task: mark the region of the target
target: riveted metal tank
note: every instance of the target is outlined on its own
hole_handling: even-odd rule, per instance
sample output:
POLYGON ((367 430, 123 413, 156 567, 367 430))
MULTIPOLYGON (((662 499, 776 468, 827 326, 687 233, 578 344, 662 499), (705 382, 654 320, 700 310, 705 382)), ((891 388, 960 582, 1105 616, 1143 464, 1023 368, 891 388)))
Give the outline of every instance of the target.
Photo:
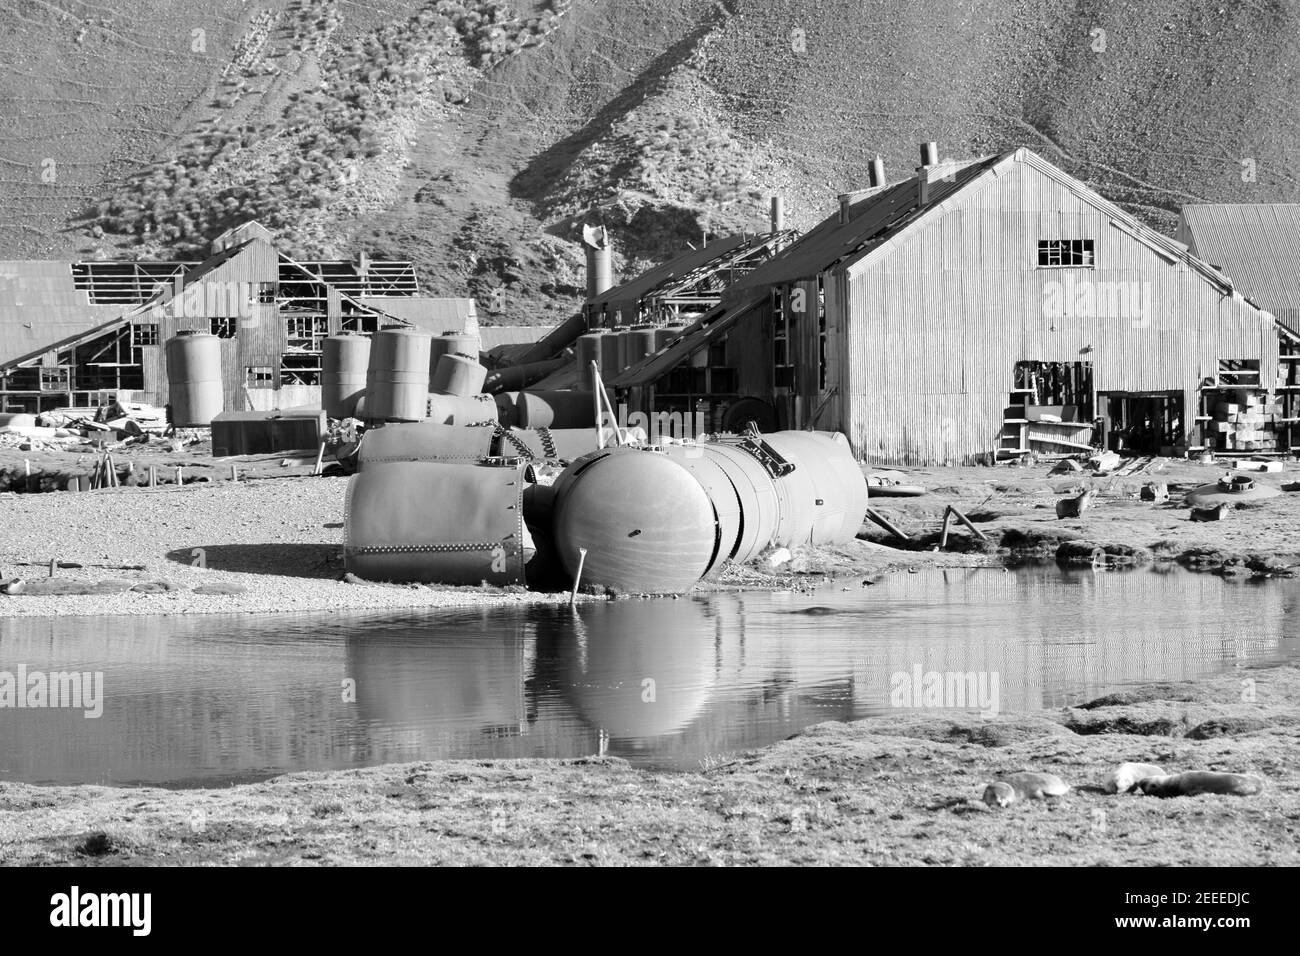
POLYGON ((357 403, 364 393, 366 386, 371 342, 368 336, 349 333, 342 333, 324 339, 322 350, 321 401, 327 416, 333 420, 355 417, 357 403))
POLYGON ((456 425, 467 425, 497 421, 498 408, 493 396, 483 394, 467 396, 428 394, 426 398, 426 408, 424 417, 441 424, 456 425))
POLYGON ((223 397, 220 338, 208 333, 182 331, 166 342, 165 351, 172 424, 179 427, 208 427, 214 418, 223 411, 223 397))
POLYGON ((795 465, 793 474, 775 479, 778 493, 785 492, 787 524, 778 528, 776 536, 782 544, 843 544, 854 539, 861 526, 867 507, 867 486, 865 478, 845 437, 837 433, 792 431, 783 431, 762 436, 768 445, 787 461, 795 465), (803 482, 792 480, 801 475, 803 482))
POLYGON ((525 583, 524 568, 529 556, 522 514, 522 495, 525 483, 523 465, 462 464, 427 461, 397 461, 372 464, 349 479, 344 512, 345 565, 348 571, 371 581, 509 585, 525 583))
POLYGON ((755 457, 734 444, 709 443, 696 446, 728 476, 738 500, 741 512, 741 526, 731 559, 737 563, 744 563, 756 557, 770 544, 775 533, 780 509, 774 481, 771 474, 755 457))
POLYGON ((624 337, 618 330, 610 330, 602 335, 600 341, 600 355, 599 362, 602 378, 607 380, 618 374, 622 370, 623 348, 624 337))
POLYGON ((459 353, 446 353, 438 359, 430 383, 430 392, 435 394, 469 396, 480 394, 487 375, 487 369, 479 363, 475 357, 459 353))
POLYGON ((444 461, 477 462, 490 456, 495 430, 490 424, 474 426, 448 425, 426 420, 421 422, 392 424, 367 430, 361 440, 357 455, 357 468, 361 469, 373 464, 394 461, 444 461))
POLYGON ((555 544, 566 571, 571 577, 577 570, 581 547, 586 550, 581 582, 630 593, 678 593, 688 590, 709 570, 717 545, 716 519, 707 492, 687 469, 663 453, 626 447, 600 450, 576 460, 556 481, 555 518, 555 544))
POLYGON ((629 367, 636 364, 657 350, 656 342, 657 336, 657 330, 652 326, 634 326, 627 332, 627 363, 629 367))
POLYGON ((594 361, 600 365, 603 353, 602 341, 606 333, 599 331, 592 331, 579 336, 575 342, 575 354, 578 367, 583 377, 582 382, 590 382, 590 363, 594 361))
POLYGON ((430 335, 407 327, 390 327, 375 332, 372 337, 367 374, 365 413, 368 419, 374 421, 418 421, 425 417, 428 398, 430 335))
POLYGON ((528 428, 577 428, 592 427, 596 424, 594 392, 588 391, 542 390, 518 392, 516 398, 518 426, 528 428))
POLYGON ((739 495, 726 472, 716 460, 705 453, 699 445, 672 444, 664 447, 663 452, 687 469, 704 488, 713 507, 717 533, 716 549, 704 576, 708 577, 718 573, 726 562, 734 557, 739 543, 743 519, 739 495))
POLYGON ((457 333, 449 332, 439 335, 433 336, 430 345, 430 360, 429 371, 431 380, 436 370, 437 365, 441 357, 446 354, 461 354, 469 356, 477 360, 481 351, 481 338, 477 334, 457 333))

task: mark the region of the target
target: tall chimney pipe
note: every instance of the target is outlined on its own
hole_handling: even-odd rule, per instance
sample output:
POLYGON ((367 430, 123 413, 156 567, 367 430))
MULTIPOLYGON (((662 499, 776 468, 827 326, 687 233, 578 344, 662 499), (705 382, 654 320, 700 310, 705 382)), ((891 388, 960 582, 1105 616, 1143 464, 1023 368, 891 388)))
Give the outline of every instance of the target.
POLYGON ((587 298, 592 299, 606 291, 613 286, 612 265, 612 253, 606 228, 602 226, 583 226, 583 240, 586 256, 587 298))
POLYGON ((880 187, 886 185, 885 171, 882 157, 878 155, 870 162, 869 173, 869 183, 871 187, 880 187))
POLYGON ((839 195, 839 213, 838 220, 840 224, 846 224, 850 218, 850 212, 851 194, 845 194, 839 195))
POLYGON ((920 145, 921 167, 927 167, 937 165, 939 161, 937 142, 927 142, 920 145))
POLYGON ((783 198, 779 195, 773 195, 771 198, 771 231, 773 234, 781 232, 784 228, 784 219, 783 198))

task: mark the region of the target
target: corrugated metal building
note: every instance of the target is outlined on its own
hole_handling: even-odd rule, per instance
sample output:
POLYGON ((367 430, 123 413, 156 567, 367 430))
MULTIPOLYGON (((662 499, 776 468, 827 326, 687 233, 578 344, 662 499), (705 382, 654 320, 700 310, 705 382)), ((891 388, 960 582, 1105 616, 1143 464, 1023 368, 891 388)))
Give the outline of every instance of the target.
POLYGON ((931 143, 920 167, 909 179, 841 197, 841 210, 729 288, 721 304, 697 321, 681 339, 613 380, 631 409, 648 412, 697 410, 703 402, 713 427, 730 423, 714 397, 731 393, 771 406, 781 428, 842 429, 863 458, 906 464, 973 462, 1034 451, 1064 453, 1084 450, 1095 437, 1126 451, 1202 446, 1207 392, 1251 382, 1237 370, 1253 367, 1261 396, 1269 399, 1280 346, 1275 318, 1242 297, 1226 276, 1026 148, 966 163, 940 163, 931 143))
POLYGON ((0 409, 34 411, 69 405, 83 407, 107 403, 115 396, 161 405, 169 399, 163 344, 179 330, 210 332, 221 337, 223 389, 227 411, 258 411, 318 404, 323 339, 341 331, 371 332, 384 324, 436 325, 438 331, 475 321, 473 300, 420 298, 412 264, 398 261, 344 260, 297 262, 275 250, 257 223, 249 223, 214 242, 214 254, 203 263, 9 263, 18 280, 0 291, 0 409))

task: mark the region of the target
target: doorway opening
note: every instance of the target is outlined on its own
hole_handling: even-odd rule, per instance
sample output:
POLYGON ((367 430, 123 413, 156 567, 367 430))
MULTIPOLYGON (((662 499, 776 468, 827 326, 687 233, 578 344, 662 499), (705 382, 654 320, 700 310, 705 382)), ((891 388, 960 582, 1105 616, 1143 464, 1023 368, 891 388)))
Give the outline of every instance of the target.
POLYGON ((1157 392, 1121 392, 1099 393, 1099 399, 1103 412, 1106 448, 1120 453, 1161 454, 1161 449, 1184 444, 1184 398, 1182 390, 1157 392))

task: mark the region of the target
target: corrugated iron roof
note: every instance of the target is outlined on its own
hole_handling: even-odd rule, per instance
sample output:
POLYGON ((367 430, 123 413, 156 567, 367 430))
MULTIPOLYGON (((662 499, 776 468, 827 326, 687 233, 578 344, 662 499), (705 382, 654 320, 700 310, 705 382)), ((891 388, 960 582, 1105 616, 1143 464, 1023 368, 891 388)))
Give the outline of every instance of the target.
POLYGON ((596 307, 613 303, 640 299, 661 285, 683 276, 717 259, 723 258, 747 245, 767 237, 760 235, 736 235, 715 239, 703 248, 689 250, 681 255, 653 268, 622 284, 614 286, 589 301, 596 307))
POLYGON ((121 315, 124 310, 122 305, 91 305, 86 292, 75 289, 71 261, 29 260, 25 261, 0 261, 0 364, 35 351, 46 351, 49 344, 98 326, 121 315))
POLYGON ((1292 332, 1300 334, 1300 204, 1190 204, 1182 207, 1178 234, 1194 254, 1225 271, 1242 294, 1269 311, 1292 332))
POLYGON ((731 328, 748 312, 767 298, 765 290, 754 290, 728 304, 718 306, 706 313, 682 331, 681 335, 665 347, 624 370, 608 384, 618 388, 640 386, 654 381, 673 369, 692 354, 706 347, 731 328))
POLYGON ((463 332, 472 318, 476 321, 476 303, 472 298, 443 298, 419 296, 387 297, 373 297, 368 296, 355 299, 363 306, 408 323, 422 331, 438 335, 450 332, 463 332))

